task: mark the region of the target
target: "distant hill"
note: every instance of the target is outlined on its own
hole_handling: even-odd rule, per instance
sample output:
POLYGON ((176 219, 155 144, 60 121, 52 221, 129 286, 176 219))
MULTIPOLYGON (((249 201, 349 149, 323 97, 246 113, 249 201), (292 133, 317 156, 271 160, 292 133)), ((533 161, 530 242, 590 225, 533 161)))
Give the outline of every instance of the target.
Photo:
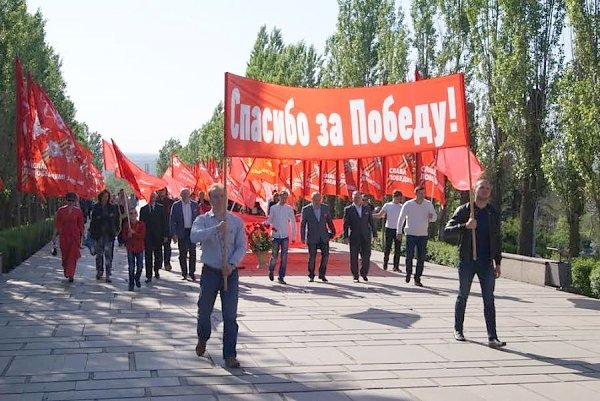
POLYGON ((156 175, 156 163, 158 158, 158 154, 131 153, 126 153, 126 157, 128 158, 133 162, 139 167, 144 170, 153 175, 156 175))

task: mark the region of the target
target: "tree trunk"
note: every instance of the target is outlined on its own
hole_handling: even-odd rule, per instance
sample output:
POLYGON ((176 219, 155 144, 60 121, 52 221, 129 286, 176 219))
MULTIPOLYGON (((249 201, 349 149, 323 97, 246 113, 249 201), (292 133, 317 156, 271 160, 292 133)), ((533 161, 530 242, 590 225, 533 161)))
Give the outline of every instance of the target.
POLYGON ((531 175, 523 179, 520 212, 520 229, 518 243, 518 251, 519 255, 532 256, 536 253, 532 248, 533 240, 535 234, 534 229, 534 217, 537 200, 536 179, 535 175, 531 175))
POLYGON ((569 245, 568 254, 570 258, 579 256, 580 250, 580 215, 572 211, 568 213, 569 235, 569 245))

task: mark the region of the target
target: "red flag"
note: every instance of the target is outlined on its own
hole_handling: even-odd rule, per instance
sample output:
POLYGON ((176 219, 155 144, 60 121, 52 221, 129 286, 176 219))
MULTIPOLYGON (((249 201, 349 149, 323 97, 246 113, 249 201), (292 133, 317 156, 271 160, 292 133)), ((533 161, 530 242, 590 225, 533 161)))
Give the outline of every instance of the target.
POLYGON ((436 166, 439 172, 443 173, 454 188, 463 191, 468 191, 472 185, 474 185, 484 173, 484 169, 474 153, 466 147, 457 147, 455 148, 440 149, 438 152, 436 166), (469 158, 471 165, 471 182, 469 182, 468 163, 469 158), (466 157, 468 153, 468 158, 466 157))
POLYGON ((320 162, 323 174, 322 177, 322 191, 323 195, 329 195, 336 196, 338 195, 337 174, 337 162, 330 160, 320 162))
POLYGON ((197 179, 192 172, 192 169, 185 164, 174 154, 172 156, 172 166, 171 173, 173 178, 178 181, 184 184, 184 187, 190 188, 190 191, 194 190, 197 182, 197 179))
POLYGON ((197 179, 196 183, 194 187, 194 193, 201 192, 199 191, 206 192, 208 187, 214 183, 214 179, 209 172, 203 162, 199 162, 194 168, 197 179))
POLYGON ((147 173, 125 157, 113 140, 112 141, 115 154, 119 167, 121 175, 131 186, 135 194, 138 198, 142 198, 149 202, 152 192, 167 186, 167 182, 160 178, 151 175, 147 173))
POLYGON ((385 157, 384 165, 385 167, 385 179, 386 185, 385 194, 392 194, 395 190, 399 190, 405 197, 412 198, 414 197, 414 190, 413 165, 404 155, 399 155, 395 156, 391 156, 385 157))
POLYGON ((358 161, 355 159, 351 159, 347 160, 338 160, 339 178, 339 195, 345 197, 351 198, 353 192, 358 190, 357 181, 358 183, 358 161))
POLYGON ((168 166, 161 178, 167 183, 166 187, 169 194, 173 194, 177 195, 180 194, 181 190, 186 187, 186 185, 173 177, 172 171, 172 167, 168 166))
POLYGON ((277 174, 279 170, 279 166, 280 162, 278 160, 274 160, 261 158, 254 158, 251 163, 246 179, 251 181, 254 180, 262 180, 272 184, 277 184, 277 174))
POLYGON ((28 92, 25 88, 20 60, 17 57, 15 74, 16 78, 16 115, 17 119, 16 124, 17 160, 17 178, 16 187, 18 191, 22 192, 37 193, 38 189, 36 185, 31 142, 33 125, 33 121, 29 99, 28 92))
POLYGON ((426 152, 417 153, 417 182, 425 187, 425 196, 437 200, 441 205, 445 205, 445 176, 436 169, 436 162, 433 151, 428 151, 426 152))
POLYGON ((311 201, 312 193, 316 192, 320 192, 320 162, 312 160, 305 162, 306 185, 306 189, 304 192, 304 198, 311 201))
POLYGON ((103 149, 103 153, 104 169, 108 171, 114 171, 115 176, 120 178, 121 177, 115 153, 111 143, 103 139, 102 138, 103 149))
POLYGON ((382 161, 380 157, 374 157, 372 158, 367 158, 361 159, 361 163, 362 167, 361 171, 360 188, 361 193, 371 194, 376 199, 382 199, 384 194, 383 182, 382 161))

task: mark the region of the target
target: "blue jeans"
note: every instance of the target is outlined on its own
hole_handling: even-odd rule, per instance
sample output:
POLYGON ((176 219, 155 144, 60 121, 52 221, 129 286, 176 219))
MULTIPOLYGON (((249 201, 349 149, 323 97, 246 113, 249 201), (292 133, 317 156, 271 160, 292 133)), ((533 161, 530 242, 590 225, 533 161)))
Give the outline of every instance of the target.
POLYGON ((129 283, 129 287, 133 289, 134 281, 139 280, 142 272, 143 266, 144 251, 138 252, 134 252, 128 251, 127 254, 128 263, 129 283))
POLYGON ((281 257, 279 270, 278 277, 282 280, 285 276, 286 268, 287 264, 287 260, 289 240, 288 238, 273 238, 272 253, 270 260, 269 269, 270 273, 274 271, 279 251, 281 247, 281 257))
POLYGON ((417 259, 415 277, 416 280, 420 279, 423 272, 425 258, 426 252, 426 248, 428 237, 426 236, 420 236, 406 235, 406 276, 410 277, 412 273, 412 261, 413 261, 415 246, 417 250, 417 259))
POLYGON ((477 274, 480 284, 484 307, 484 315, 489 339, 497 338, 496 327, 496 317, 494 299, 495 277, 495 272, 491 262, 478 260, 476 262, 470 261, 460 261, 458 269, 459 275, 459 289, 457 299, 455 305, 455 325, 454 329, 462 333, 463 329, 464 316, 467 302, 474 276, 477 274))
POLYGON ((218 292, 220 292, 222 314, 224 327, 223 330, 223 358, 232 357, 237 357, 236 347, 238 332, 237 315, 237 311, 239 292, 239 280, 238 271, 234 270, 228 278, 228 289, 224 292, 223 285, 223 276, 221 271, 204 266, 202 270, 198 308, 197 334, 200 341, 208 341, 211 335, 211 316, 216 298, 218 292))

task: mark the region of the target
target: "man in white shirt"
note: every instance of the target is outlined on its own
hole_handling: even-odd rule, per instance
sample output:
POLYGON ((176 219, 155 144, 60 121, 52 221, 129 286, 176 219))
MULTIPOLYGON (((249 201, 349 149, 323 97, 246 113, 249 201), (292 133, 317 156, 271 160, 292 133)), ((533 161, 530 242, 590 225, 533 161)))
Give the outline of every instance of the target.
POLYGON ((416 198, 408 201, 402 207, 397 224, 397 239, 401 238, 401 230, 404 223, 406 221, 404 232, 406 236, 406 275, 405 282, 410 282, 412 271, 412 263, 415 246, 417 249, 417 259, 416 270, 414 280, 414 285, 422 287, 421 278, 423 271, 428 235, 428 226, 430 222, 436 222, 437 216, 433 204, 428 200, 424 198, 424 186, 417 186, 415 189, 416 198))
POLYGON ((394 243, 393 271, 397 272, 401 271, 399 267, 401 244, 401 236, 397 238, 397 224, 403 204, 401 203, 402 195, 400 191, 397 190, 393 192, 392 201, 385 203, 379 212, 373 214, 373 218, 381 218, 386 217, 385 230, 384 264, 383 269, 388 270, 388 264, 392 243, 394 243))
POLYGON ((272 225, 272 240, 273 242, 272 253, 269 266, 269 280, 274 281, 274 271, 280 248, 281 250, 281 257, 278 276, 278 283, 282 284, 286 284, 284 279, 286 270, 289 241, 289 225, 291 225, 292 241, 296 236, 296 224, 294 212, 291 206, 287 204, 288 193, 282 190, 279 194, 279 202, 271 206, 269 210, 269 216, 266 222, 272 225))

